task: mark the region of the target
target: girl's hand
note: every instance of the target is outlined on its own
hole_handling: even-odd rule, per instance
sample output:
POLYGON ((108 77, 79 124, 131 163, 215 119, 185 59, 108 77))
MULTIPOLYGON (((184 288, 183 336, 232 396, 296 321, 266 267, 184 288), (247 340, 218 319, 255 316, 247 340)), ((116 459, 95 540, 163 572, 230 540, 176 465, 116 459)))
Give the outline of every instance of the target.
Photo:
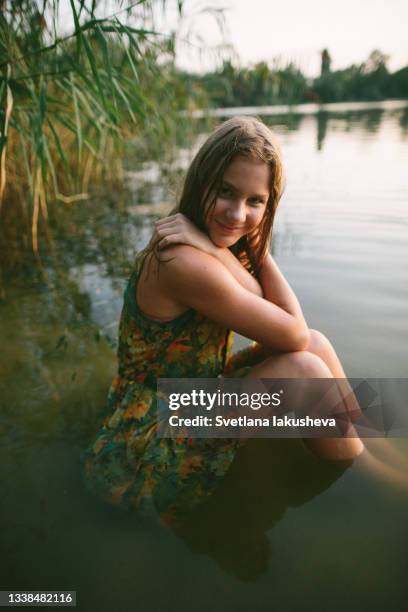
POLYGON ((159 239, 158 248, 161 250, 173 244, 187 244, 207 253, 214 256, 217 247, 205 233, 200 230, 183 214, 178 212, 165 218, 155 222, 155 230, 152 237, 152 241, 159 239))

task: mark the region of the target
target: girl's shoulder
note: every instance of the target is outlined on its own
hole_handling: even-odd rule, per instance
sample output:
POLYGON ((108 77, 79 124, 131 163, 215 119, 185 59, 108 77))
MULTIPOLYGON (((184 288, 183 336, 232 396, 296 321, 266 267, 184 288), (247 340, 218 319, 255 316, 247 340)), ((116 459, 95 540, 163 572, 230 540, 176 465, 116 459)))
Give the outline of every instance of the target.
POLYGON ((239 287, 240 286, 228 269, 216 257, 189 245, 179 244, 166 248, 163 252, 160 268, 160 277, 164 290, 171 296, 184 304, 189 301, 192 296, 208 296, 208 292, 220 292, 227 291, 231 281, 239 287))
POLYGON ((218 285, 225 274, 230 275, 230 274, 220 261, 211 255, 192 246, 183 244, 168 246, 160 255, 161 262, 159 266, 159 271, 160 285, 165 295, 171 299, 175 300, 180 304, 186 304, 192 294, 205 292, 208 283, 212 284, 215 278, 218 285))
POLYGON ((161 252, 160 256, 161 262, 160 269, 162 269, 168 273, 173 273, 179 270, 183 270, 187 268, 190 272, 197 265, 200 269, 203 265, 219 267, 220 263, 213 256, 192 246, 184 244, 177 244, 175 245, 171 245, 161 252))
POLYGON ((182 315, 186 311, 185 307, 178 302, 177 297, 170 294, 166 287, 165 279, 166 273, 166 266, 160 265, 153 253, 149 249, 145 249, 137 254, 135 263, 136 267, 136 274, 137 278, 133 289, 137 306, 144 316, 156 321, 170 321, 182 315))
POLYGON ((147 269, 151 270, 154 275, 158 276, 164 274, 173 272, 185 263, 191 265, 204 263, 218 265, 215 258, 208 254, 192 246, 184 244, 174 244, 159 252, 158 258, 148 246, 143 249, 136 254, 134 262, 134 271, 140 274, 143 270, 147 269))

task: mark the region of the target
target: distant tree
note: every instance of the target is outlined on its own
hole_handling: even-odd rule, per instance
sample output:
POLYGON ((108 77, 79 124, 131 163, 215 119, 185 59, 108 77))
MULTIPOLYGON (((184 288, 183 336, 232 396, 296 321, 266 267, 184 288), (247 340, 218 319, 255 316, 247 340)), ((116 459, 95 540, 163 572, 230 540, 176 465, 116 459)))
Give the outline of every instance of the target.
POLYGON ((368 59, 363 65, 361 79, 359 85, 359 95, 360 99, 375 100, 380 100, 386 98, 389 81, 389 73, 386 65, 389 57, 378 50, 373 50, 370 54, 368 59))
POLYGON ((370 54, 367 61, 365 63, 365 68, 366 72, 371 73, 375 72, 379 70, 383 70, 386 69, 386 65, 389 59, 389 56, 383 53, 379 50, 375 48, 370 54))
POLYGON ((333 72, 327 71, 321 74, 314 82, 312 89, 317 95, 321 102, 330 102, 360 100, 374 101, 384 99, 391 96, 390 77, 387 67, 388 56, 378 50, 374 50, 370 54, 367 60, 359 65, 352 65, 344 69, 333 72))
POLYGON ((408 66, 401 69, 390 75, 389 80, 389 93, 390 97, 397 98, 408 98, 408 66))
POLYGON ((331 58, 329 52, 327 48, 326 48, 322 50, 321 55, 321 76, 330 72, 331 60, 331 58))

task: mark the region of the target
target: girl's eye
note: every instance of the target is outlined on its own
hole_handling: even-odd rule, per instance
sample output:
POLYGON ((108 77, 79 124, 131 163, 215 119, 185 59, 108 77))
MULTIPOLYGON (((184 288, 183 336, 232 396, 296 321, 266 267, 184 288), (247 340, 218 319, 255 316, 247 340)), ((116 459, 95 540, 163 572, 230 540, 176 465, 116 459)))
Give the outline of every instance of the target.
POLYGON ((262 199, 258 198, 251 198, 249 201, 250 204, 256 206, 264 203, 262 199))

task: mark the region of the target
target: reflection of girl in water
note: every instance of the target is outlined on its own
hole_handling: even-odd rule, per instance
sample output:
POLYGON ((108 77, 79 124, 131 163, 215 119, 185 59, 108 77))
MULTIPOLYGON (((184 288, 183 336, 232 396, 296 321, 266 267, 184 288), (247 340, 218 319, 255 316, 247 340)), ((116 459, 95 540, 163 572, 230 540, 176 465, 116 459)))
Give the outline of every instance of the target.
POLYGON ((273 555, 273 529, 290 508, 299 508, 328 489, 353 462, 334 462, 322 461, 304 449, 299 439, 252 439, 242 447, 222 483, 208 500, 191 512, 182 525, 176 526, 176 532, 194 553, 211 556, 225 570, 244 582, 254 580, 267 569, 273 555))
MULTIPOLYGON (((158 221, 149 245, 137 255, 134 269, 126 290, 120 324, 118 357, 119 367, 108 397, 108 413, 96 438, 84 455, 85 481, 90 488, 108 502, 132 509, 140 509, 153 503, 163 520, 171 522, 209 497, 226 474, 237 452, 240 440, 222 439, 161 439, 157 437, 156 382, 157 377, 183 377, 192 378, 224 376, 262 378, 345 378, 345 373, 331 344, 323 334, 308 328, 297 299, 269 252, 273 219, 284 186, 280 153, 271 130, 255 118, 237 117, 225 122, 211 135, 198 152, 188 171, 179 204, 170 216, 158 221), (253 340, 253 345, 235 355, 231 355, 233 330, 253 340)), ((310 439, 307 444, 317 455, 330 460, 353 459, 364 448, 358 436, 340 439, 310 439)))

